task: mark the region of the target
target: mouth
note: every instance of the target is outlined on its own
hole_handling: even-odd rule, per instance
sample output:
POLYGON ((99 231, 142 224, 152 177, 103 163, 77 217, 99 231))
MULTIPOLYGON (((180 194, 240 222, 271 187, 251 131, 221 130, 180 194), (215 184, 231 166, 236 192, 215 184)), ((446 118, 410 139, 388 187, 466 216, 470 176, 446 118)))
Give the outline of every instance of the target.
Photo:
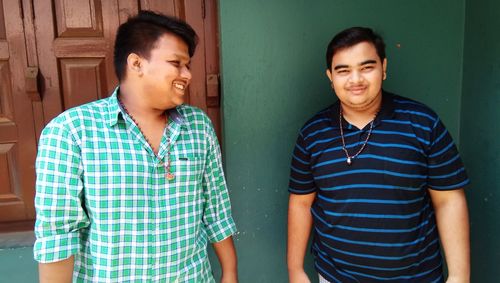
POLYGON ((348 88, 348 92, 349 91, 352 93, 357 94, 361 93, 365 91, 367 87, 363 86, 354 86, 356 87, 352 87, 348 88))
POLYGON ((178 81, 173 83, 174 88, 178 90, 183 91, 186 89, 187 85, 185 82, 180 82, 178 81))

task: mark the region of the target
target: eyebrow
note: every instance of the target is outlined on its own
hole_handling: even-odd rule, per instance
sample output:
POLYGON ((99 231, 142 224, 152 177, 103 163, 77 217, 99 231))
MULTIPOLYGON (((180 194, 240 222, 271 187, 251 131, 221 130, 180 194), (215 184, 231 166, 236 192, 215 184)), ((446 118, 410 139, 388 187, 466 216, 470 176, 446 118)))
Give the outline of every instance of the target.
POLYGON ((190 59, 189 55, 185 56, 187 55, 183 53, 179 53, 175 52, 170 54, 173 55, 171 56, 181 59, 190 59))
POLYGON ((337 65, 332 69, 335 70, 336 70, 344 68, 348 68, 350 66, 346 65, 337 65))
POLYGON ((378 62, 375 60, 370 59, 370 60, 363 61, 363 62, 358 65, 360 66, 368 64, 375 64, 378 62))
MULTIPOLYGON (((359 64, 359 66, 361 66, 369 64, 375 64, 378 62, 375 60, 370 59, 365 61, 364 61, 359 64)), ((350 66, 346 65, 337 65, 332 69, 335 70, 336 70, 344 68, 348 68, 350 66)))

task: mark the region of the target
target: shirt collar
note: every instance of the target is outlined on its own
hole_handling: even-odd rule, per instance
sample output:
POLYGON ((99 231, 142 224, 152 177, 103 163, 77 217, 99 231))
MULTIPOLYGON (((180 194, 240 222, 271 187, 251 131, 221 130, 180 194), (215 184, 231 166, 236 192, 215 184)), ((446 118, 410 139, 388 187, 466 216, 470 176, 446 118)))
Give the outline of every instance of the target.
MULTIPOLYGON (((381 120, 389 119, 393 117, 395 113, 394 94, 382 90, 382 98, 381 107, 374 122, 374 126, 378 125, 381 120)), ((338 127, 339 123, 340 100, 338 100, 330 107, 330 116, 332 120, 332 125, 338 127)), ((347 127, 347 122, 343 124, 347 127)))
POLYGON ((393 117, 395 113, 395 109, 394 96, 393 94, 385 91, 383 91, 382 95, 382 99, 381 108, 378 113, 376 118, 375 121, 377 123, 381 120, 389 119, 393 117))
POLYGON ((111 96, 109 97, 108 102, 109 123, 109 126, 112 127, 117 124, 119 115, 121 114, 121 109, 118 102, 117 95, 119 91, 119 86, 117 86, 114 90, 111 96))
MULTIPOLYGON (((124 111, 119 104, 118 97, 119 89, 118 85, 114 90, 108 101, 109 124, 110 128, 117 124, 119 119, 123 119, 124 111)), ((168 115, 173 122, 183 127, 187 126, 186 118, 182 115, 180 111, 183 106, 182 105, 175 108, 167 110, 168 115)))

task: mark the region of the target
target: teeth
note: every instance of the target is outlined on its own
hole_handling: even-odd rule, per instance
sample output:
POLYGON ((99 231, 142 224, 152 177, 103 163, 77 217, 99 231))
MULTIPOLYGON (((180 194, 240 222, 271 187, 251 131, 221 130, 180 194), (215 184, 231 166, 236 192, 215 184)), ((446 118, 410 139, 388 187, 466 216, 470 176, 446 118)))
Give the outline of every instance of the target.
POLYGON ((178 88, 176 89, 184 90, 185 88, 186 87, 182 84, 178 83, 174 83, 174 87, 178 88))

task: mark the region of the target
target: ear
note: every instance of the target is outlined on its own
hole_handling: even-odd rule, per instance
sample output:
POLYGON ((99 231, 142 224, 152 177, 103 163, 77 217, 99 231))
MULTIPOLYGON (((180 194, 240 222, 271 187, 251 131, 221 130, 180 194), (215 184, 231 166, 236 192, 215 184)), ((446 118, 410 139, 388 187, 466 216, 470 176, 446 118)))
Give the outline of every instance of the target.
POLYGON ((326 73, 326 74, 329 79, 331 83, 333 82, 332 73, 329 68, 328 70, 327 68, 326 73))
POLYGON ((386 71, 387 73, 387 58, 384 58, 382 65, 383 69, 383 80, 385 80, 387 76, 386 71))
POLYGON ((127 70, 130 74, 134 73, 138 76, 142 76, 143 72, 143 61, 144 61, 142 57, 135 53, 130 53, 127 58, 127 70))

